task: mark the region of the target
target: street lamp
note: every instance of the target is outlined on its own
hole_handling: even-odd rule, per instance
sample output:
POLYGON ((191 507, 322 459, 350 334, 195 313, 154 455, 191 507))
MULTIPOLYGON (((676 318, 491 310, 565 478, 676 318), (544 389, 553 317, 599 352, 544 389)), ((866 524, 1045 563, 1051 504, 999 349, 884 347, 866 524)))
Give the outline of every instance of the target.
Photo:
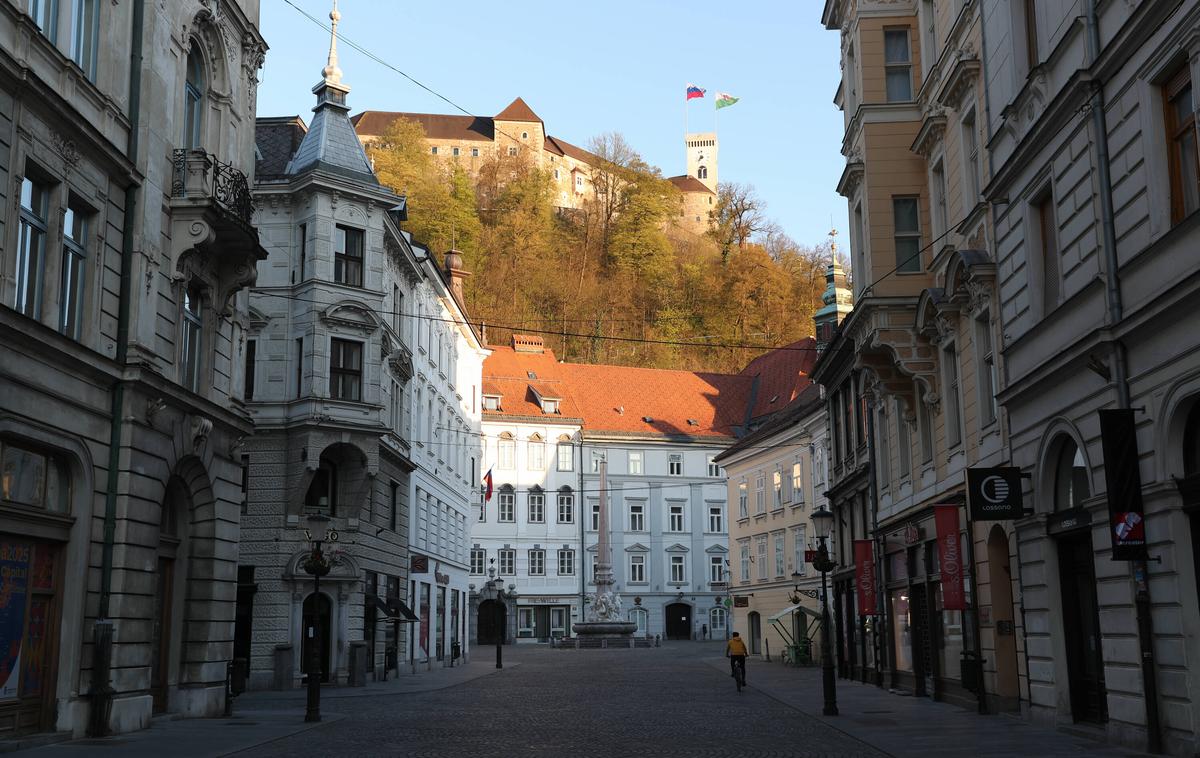
MULTIPOLYGON (((330 517, 317 513, 307 517, 307 535, 312 544, 312 550, 303 563, 303 569, 314 577, 312 626, 310 632, 308 651, 307 670, 308 677, 305 722, 320 722, 321 646, 323 642, 321 635, 319 582, 321 577, 329 573, 332 564, 322 554, 321 546, 328 536, 330 517)), ((326 498, 321 498, 320 503, 327 503, 326 498)))
POLYGON ((494 622, 496 638, 496 662, 495 666, 498 670, 503 668, 502 659, 502 646, 504 634, 504 618, 501 599, 502 581, 500 583, 501 587, 496 587, 495 574, 496 576, 495 558, 490 558, 489 563, 489 586, 495 592, 494 605, 494 622))
POLYGON ((824 702, 823 714, 827 716, 838 715, 836 700, 835 677, 832 649, 831 626, 829 607, 829 593, 826 574, 836 566, 830 558, 828 544, 833 529, 835 516, 823 506, 810 515, 819 544, 816 557, 812 564, 822 574, 822 673, 824 702))

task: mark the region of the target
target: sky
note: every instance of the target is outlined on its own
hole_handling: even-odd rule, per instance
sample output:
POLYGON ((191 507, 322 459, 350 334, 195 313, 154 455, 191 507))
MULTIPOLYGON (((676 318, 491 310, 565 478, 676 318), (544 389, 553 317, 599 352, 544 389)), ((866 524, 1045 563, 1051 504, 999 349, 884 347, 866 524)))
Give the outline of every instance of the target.
MULTIPOLYGON (((340 0, 339 38, 353 42, 475 115, 492 116, 520 95, 544 122, 548 133, 583 147, 598 133, 616 131, 666 176, 685 173, 684 121, 686 84, 695 83, 708 91, 687 106, 690 131, 710 131, 715 123, 714 101, 718 90, 741 98, 738 103, 719 112, 719 181, 751 184, 766 204, 766 214, 800 244, 815 245, 825 242, 832 223, 846 239, 848 204, 834 191, 845 162, 839 151, 843 130, 842 115, 832 103, 839 78, 839 35, 820 25, 821 0, 748 0, 738 3, 699 0, 527 0, 514 4, 466 0, 412 2, 408 0, 340 0)), ((315 99, 310 88, 320 80, 330 35, 283 0, 261 0, 261 30, 269 46, 257 101, 259 116, 301 115, 308 122, 315 99)), ((338 51, 352 114, 367 109, 458 114, 452 106, 342 42, 338 51)), ((327 25, 332 0, 290 0, 327 25)))

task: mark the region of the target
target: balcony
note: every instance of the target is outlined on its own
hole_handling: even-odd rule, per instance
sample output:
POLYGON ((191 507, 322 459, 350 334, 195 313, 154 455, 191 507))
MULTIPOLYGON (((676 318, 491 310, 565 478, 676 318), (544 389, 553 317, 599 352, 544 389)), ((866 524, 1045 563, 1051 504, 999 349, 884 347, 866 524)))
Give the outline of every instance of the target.
POLYGON ((268 256, 259 242, 257 230, 252 226, 253 204, 247 177, 243 172, 201 149, 179 149, 172 152, 172 176, 170 206, 173 273, 189 280, 199 279, 208 286, 216 309, 228 315, 234 294, 256 282, 257 262, 268 256))

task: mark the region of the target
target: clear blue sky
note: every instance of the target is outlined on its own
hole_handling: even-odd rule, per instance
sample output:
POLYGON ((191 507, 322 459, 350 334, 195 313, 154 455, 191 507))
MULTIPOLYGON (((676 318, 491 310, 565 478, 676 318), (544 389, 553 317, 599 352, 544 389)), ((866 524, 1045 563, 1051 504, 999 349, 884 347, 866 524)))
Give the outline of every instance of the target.
MULTIPOLYGON (((520 95, 543 120, 549 133, 584 147, 595 134, 616 130, 665 175, 684 174, 684 90, 689 81, 707 89, 705 99, 690 101, 689 127, 695 132, 712 129, 716 91, 725 91, 742 99, 719 113, 719 180, 751 183, 767 204, 767 213, 801 244, 824 242, 832 220, 845 240, 848 205, 834 190, 844 164, 841 154, 842 116, 832 103, 839 76, 838 33, 820 26, 820 0, 747 0, 739 4, 706 0, 527 0, 515 4, 464 0, 436 2, 340 0, 340 33, 476 115, 493 115, 520 95)), ((269 45, 258 100, 259 115, 300 115, 309 121, 314 98, 309 89, 319 80, 328 48, 328 34, 282 0, 262 0, 261 30, 269 45)), ((343 43, 339 55, 353 113, 368 109, 442 113, 455 113, 447 104, 343 43)), ((327 24, 332 0, 292 0, 327 24)))

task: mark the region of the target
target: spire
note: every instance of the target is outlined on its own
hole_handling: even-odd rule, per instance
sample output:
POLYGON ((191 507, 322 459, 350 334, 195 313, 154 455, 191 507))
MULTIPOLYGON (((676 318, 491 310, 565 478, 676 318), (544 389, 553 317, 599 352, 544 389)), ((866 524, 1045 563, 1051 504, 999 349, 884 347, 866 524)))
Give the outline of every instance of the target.
POLYGON ((843 319, 852 309, 853 295, 849 287, 846 275, 838 258, 838 247, 836 242, 837 230, 833 229, 829 232, 830 240, 829 244, 831 259, 826 269, 826 277, 827 286, 822 296, 823 306, 814 315, 816 331, 817 350, 823 352, 843 319))
POLYGON ((337 52, 337 27, 341 17, 337 4, 337 0, 333 0, 333 7, 329 15, 331 22, 331 42, 326 66, 322 70, 325 85, 341 85, 342 71, 338 65, 337 52))

